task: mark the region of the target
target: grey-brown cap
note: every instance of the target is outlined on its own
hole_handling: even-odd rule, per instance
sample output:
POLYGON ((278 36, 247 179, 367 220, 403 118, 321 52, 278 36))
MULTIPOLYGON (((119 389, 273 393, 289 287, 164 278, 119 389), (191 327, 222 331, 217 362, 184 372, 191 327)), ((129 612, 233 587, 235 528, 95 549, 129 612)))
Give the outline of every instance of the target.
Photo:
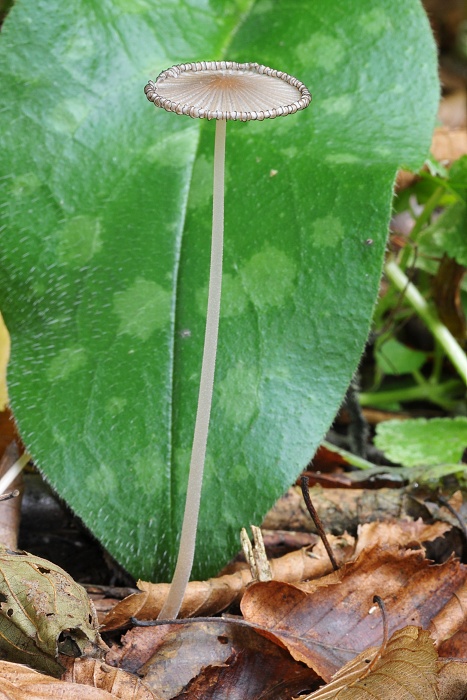
POLYGON ((285 116, 306 108, 310 104, 311 94, 305 85, 289 74, 255 63, 240 63, 229 61, 212 61, 176 65, 160 73, 156 81, 149 81, 145 88, 146 97, 157 106, 169 111, 197 118, 249 121, 285 116))

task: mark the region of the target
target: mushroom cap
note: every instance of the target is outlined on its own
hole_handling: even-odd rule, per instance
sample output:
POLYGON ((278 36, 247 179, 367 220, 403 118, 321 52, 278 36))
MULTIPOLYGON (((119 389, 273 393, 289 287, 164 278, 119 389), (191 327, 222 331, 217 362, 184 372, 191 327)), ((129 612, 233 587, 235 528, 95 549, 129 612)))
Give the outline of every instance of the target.
POLYGON ((212 61, 176 65, 160 73, 155 82, 150 80, 145 88, 146 97, 157 106, 171 112, 197 118, 249 121, 285 116, 306 108, 310 104, 311 94, 303 83, 286 73, 255 63, 240 63, 228 61, 212 61))

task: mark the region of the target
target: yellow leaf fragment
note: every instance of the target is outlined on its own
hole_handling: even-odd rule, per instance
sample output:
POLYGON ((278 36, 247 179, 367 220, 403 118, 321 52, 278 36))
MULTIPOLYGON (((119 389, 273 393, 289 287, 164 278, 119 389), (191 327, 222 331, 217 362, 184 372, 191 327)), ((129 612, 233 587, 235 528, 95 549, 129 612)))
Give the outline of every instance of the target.
POLYGON ((372 662, 380 652, 379 648, 373 647, 361 653, 336 673, 330 683, 300 700, 439 700, 437 688, 437 654, 429 633, 417 627, 409 626, 394 632, 380 658, 372 662), (370 663, 372 669, 368 672, 370 663))

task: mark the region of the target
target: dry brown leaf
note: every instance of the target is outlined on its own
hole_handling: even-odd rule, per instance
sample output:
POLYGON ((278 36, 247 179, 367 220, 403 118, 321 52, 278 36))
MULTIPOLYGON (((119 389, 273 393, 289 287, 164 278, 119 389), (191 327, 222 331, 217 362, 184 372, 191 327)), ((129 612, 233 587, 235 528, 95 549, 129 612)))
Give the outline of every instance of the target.
POLYGON ((159 626, 133 629, 125 635, 123 649, 113 649, 107 656, 108 661, 144 678, 145 683, 165 700, 176 698, 207 698, 213 700, 259 700, 269 697, 279 700, 288 700, 294 695, 316 686, 319 679, 313 671, 294 661, 288 653, 266 638, 259 635, 256 629, 236 619, 214 618, 208 621, 193 620, 159 626))
POLYGON ((430 623, 430 631, 438 646, 451 638, 464 627, 467 621, 467 581, 463 581, 455 591, 450 599, 446 604, 432 619, 430 623))
MULTIPOLYGON (((318 485, 310 489, 310 497, 326 532, 355 532, 360 524, 381 520, 385 522, 388 518, 397 519, 413 516, 418 517, 424 514, 429 515, 425 506, 417 503, 407 488, 400 489, 382 488, 377 490, 359 489, 324 489, 318 485)), ((290 488, 268 513, 261 527, 272 530, 290 529, 312 532, 316 530, 304 503, 301 489, 296 486, 290 488)))
MULTIPOLYGON (((467 580, 467 567, 452 559, 440 565, 433 565, 425 559, 422 551, 404 551, 395 547, 383 548, 378 547, 362 552, 356 561, 346 564, 337 572, 313 582, 295 585, 275 582, 253 584, 244 595, 241 606, 245 619, 269 630, 266 635, 288 649, 294 658, 307 664, 328 682, 334 673, 352 658, 370 645, 379 644, 382 634, 381 616, 372 603, 374 595, 378 595, 384 600, 390 632, 409 623, 426 628, 435 615, 440 629, 444 610, 455 599, 467 580)), ((449 623, 449 634, 453 633, 454 623, 449 623)))
POLYGON ((356 558, 364 549, 372 548, 377 545, 384 546, 390 546, 395 545, 406 548, 412 545, 420 545, 425 542, 430 542, 442 536, 451 529, 451 525, 447 523, 439 521, 430 524, 426 524, 420 517, 418 520, 397 520, 390 519, 384 522, 380 522, 366 523, 358 527, 357 535, 358 533, 355 555, 356 558))
POLYGON ((437 689, 437 676, 438 668, 436 651, 428 632, 413 626, 408 626, 393 633, 385 648, 378 657, 380 651, 378 647, 365 650, 341 669, 333 678, 328 685, 307 696, 301 700, 386 700, 439 700, 437 689))
POLYGON ((68 659, 66 663, 66 670, 62 677, 62 681, 94 687, 107 691, 113 697, 125 700, 159 700, 160 696, 151 691, 138 677, 123 670, 111 666, 95 659, 84 658, 68 659))
POLYGON ((439 690, 439 696, 440 700, 466 700, 467 696, 467 662, 449 661, 447 662, 441 662, 438 664, 439 670, 438 676, 439 690))
MULTIPOLYGON (((431 541, 441 536, 452 527, 448 523, 438 522, 428 525, 420 519, 416 521, 394 521, 367 523, 359 527, 356 549, 354 538, 346 534, 341 537, 328 536, 336 559, 340 566, 364 549, 379 544, 396 544, 402 547, 412 545, 419 546, 423 542, 431 541)), ((232 604, 240 601, 246 586, 253 581, 249 569, 244 568, 232 574, 225 575, 202 582, 190 582, 181 611, 181 618, 200 616, 213 615, 232 604)), ((142 620, 155 619, 158 615, 169 589, 169 584, 153 584, 141 581, 137 583, 142 592, 129 596, 117 604, 103 619, 103 631, 109 631, 126 625, 132 616, 142 620)), ((274 580, 293 583, 318 578, 331 572, 332 568, 329 559, 322 542, 318 542, 313 548, 305 548, 270 561, 274 580)))
MULTIPOLYGON (((243 569, 232 574, 225 575, 202 582, 189 582, 180 614, 181 618, 212 615, 239 601, 245 590, 246 586, 253 581, 249 569, 243 569)), ((115 606, 105 618, 102 629, 108 631, 126 625, 132 616, 144 620, 156 618, 168 593, 169 584, 155 584, 139 581, 138 586, 142 592, 129 596, 115 606)), ((311 552, 307 549, 292 552, 270 562, 274 579, 285 581, 300 581, 321 576, 331 571, 332 567, 323 545, 320 541, 311 552)), ((354 538, 347 536, 341 537, 329 537, 338 561, 342 563, 350 558, 354 550, 354 538)))
POLYGON ((438 648, 438 652, 440 656, 446 659, 451 658, 464 661, 467 661, 467 615, 461 627, 450 637, 441 643, 438 648))
MULTIPOLYGON (((40 673, 20 664, 0 661, 0 700, 134 700, 131 696, 120 697, 95 687, 63 681, 40 673)), ((154 695, 150 694, 146 697, 142 696, 141 700, 154 700, 154 695)))

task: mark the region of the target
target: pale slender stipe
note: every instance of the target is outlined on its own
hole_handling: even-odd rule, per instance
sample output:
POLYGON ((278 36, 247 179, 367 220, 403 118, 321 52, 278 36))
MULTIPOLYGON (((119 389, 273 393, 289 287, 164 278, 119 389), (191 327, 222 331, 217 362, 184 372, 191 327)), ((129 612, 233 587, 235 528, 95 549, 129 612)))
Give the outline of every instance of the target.
POLYGON ((292 114, 307 107, 311 100, 311 94, 303 83, 286 73, 255 63, 240 63, 229 61, 203 62, 176 65, 162 72, 155 81, 149 81, 145 88, 147 99, 167 111, 195 118, 216 119, 214 166, 213 211, 211 261, 205 341, 188 485, 177 563, 169 592, 158 619, 176 619, 180 609, 193 564, 213 390, 220 309, 223 245, 225 136, 227 120, 243 121, 271 119, 292 114))
POLYGON ((199 391, 199 397, 195 425, 188 484, 178 557, 171 588, 157 619, 173 619, 177 617, 190 575, 193 563, 205 458, 213 391, 219 322, 221 294, 223 250, 224 210, 224 173, 225 151, 226 120, 217 120, 215 140, 212 236, 210 274, 205 339, 199 391))

